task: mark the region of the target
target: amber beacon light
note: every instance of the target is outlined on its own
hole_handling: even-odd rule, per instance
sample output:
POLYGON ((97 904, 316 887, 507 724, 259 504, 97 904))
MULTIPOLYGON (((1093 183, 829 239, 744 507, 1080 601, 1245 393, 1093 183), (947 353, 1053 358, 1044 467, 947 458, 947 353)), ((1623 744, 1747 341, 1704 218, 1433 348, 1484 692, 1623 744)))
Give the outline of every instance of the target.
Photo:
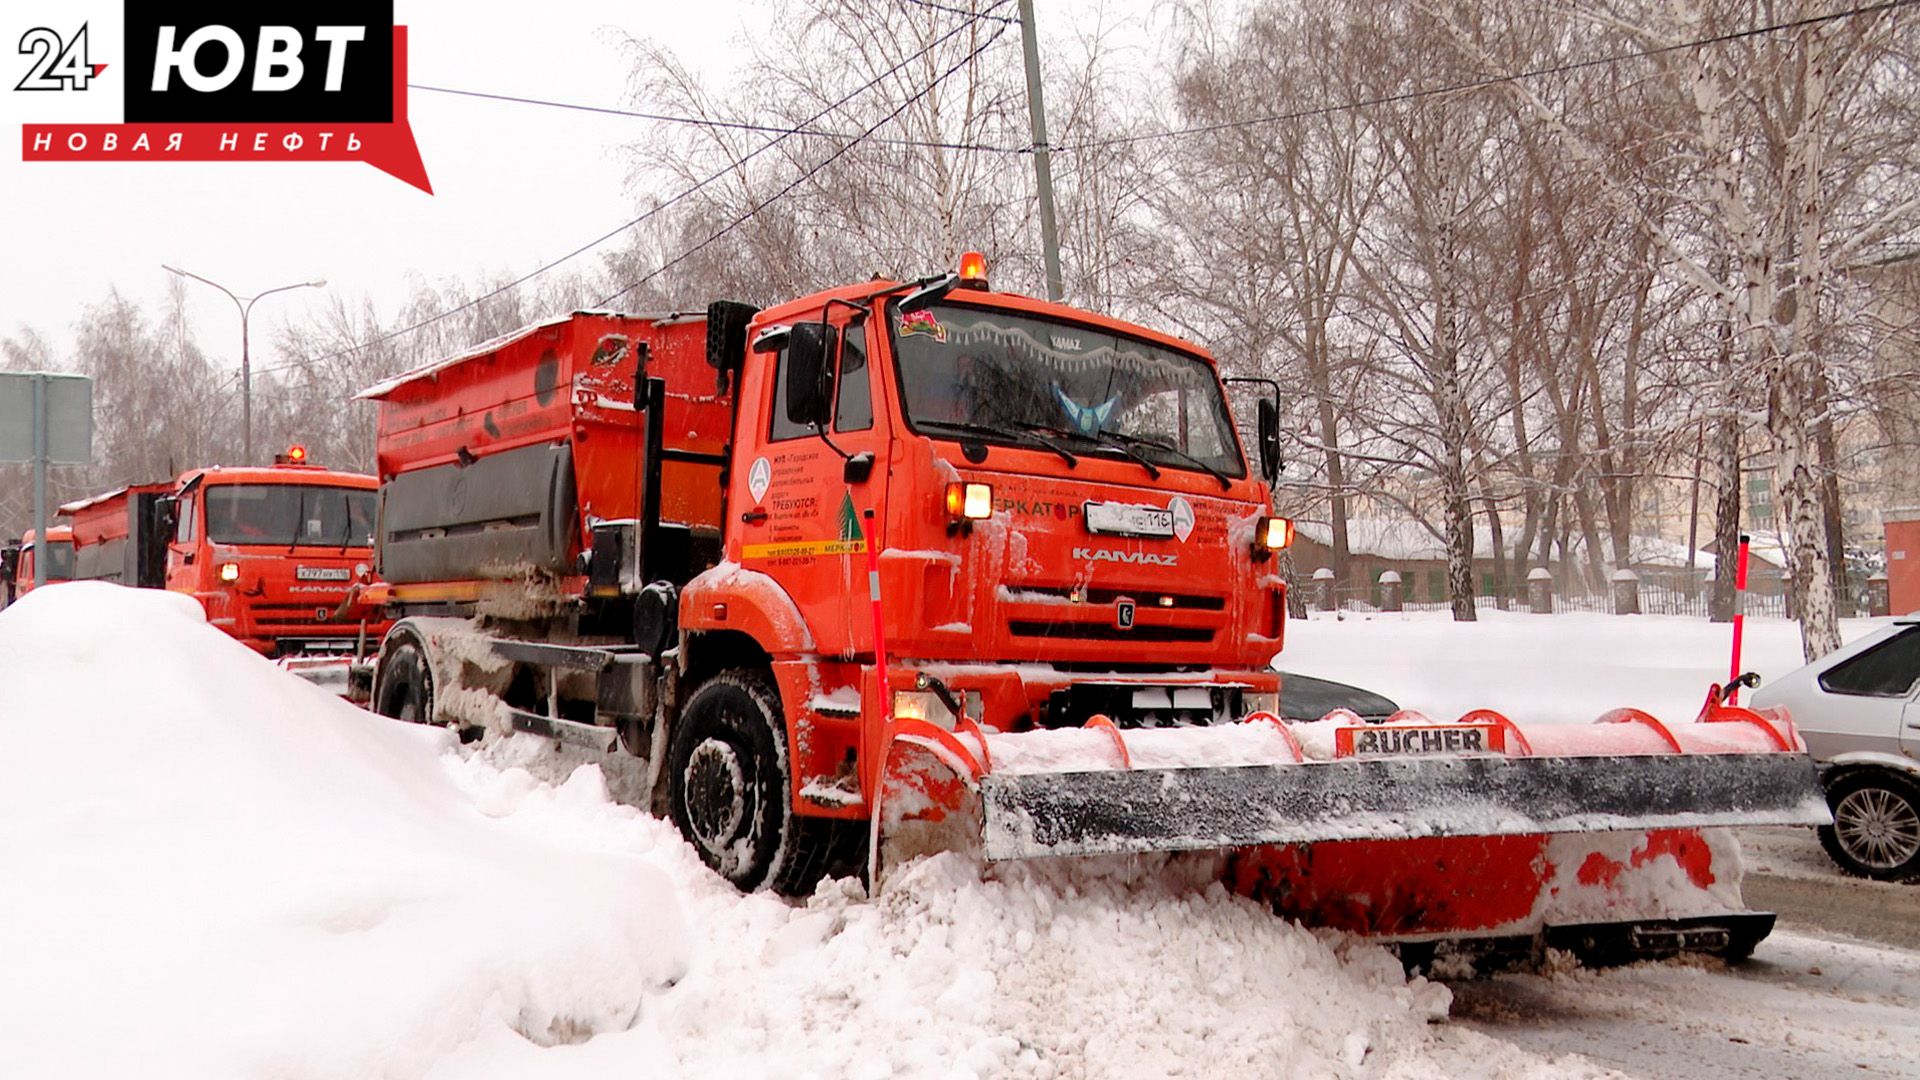
POLYGON ((962 255, 959 265, 960 286, 964 288, 983 290, 988 289, 986 260, 980 252, 970 251, 962 255))

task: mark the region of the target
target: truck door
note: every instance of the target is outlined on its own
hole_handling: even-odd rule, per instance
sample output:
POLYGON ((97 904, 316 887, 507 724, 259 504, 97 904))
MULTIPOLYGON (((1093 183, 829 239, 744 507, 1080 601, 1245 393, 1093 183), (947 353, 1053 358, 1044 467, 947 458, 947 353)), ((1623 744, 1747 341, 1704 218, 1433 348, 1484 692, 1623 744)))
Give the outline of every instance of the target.
POLYGON ((164 576, 165 586, 168 590, 192 594, 199 591, 200 569, 196 564, 200 527, 198 512, 200 502, 196 492, 190 491, 178 497, 175 530, 167 546, 164 576))
POLYGON ((742 411, 739 444, 754 446, 743 468, 736 468, 730 506, 741 530, 740 560, 746 568, 769 574, 785 588, 801 611, 818 652, 830 656, 870 651, 872 634, 867 597, 867 543, 879 543, 885 511, 884 411, 876 407, 869 329, 862 316, 839 312, 839 332, 830 393, 831 419, 822 427, 794 423, 787 410, 786 374, 789 350, 783 347, 761 366, 760 392, 751 396, 760 408, 742 411), (857 464, 850 482, 847 460, 865 454, 873 463, 863 477, 857 464))

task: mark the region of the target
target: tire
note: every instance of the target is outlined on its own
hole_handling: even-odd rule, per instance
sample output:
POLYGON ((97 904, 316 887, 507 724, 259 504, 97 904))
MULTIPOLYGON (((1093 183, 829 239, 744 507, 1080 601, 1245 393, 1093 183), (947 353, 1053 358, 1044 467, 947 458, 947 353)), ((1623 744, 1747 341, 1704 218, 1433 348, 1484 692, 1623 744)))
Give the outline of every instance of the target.
POLYGON ((394 635, 391 647, 384 649, 378 669, 373 697, 374 711, 381 715, 412 723, 431 723, 433 714, 433 678, 424 647, 412 634, 394 635))
POLYGON ((690 696, 672 732, 667 759, 669 812, 677 827, 707 865, 743 891, 769 889, 788 896, 804 896, 848 854, 850 833, 865 833, 864 823, 793 816, 785 728, 777 692, 766 674, 736 669, 722 672, 704 683, 690 696))
POLYGON ((1920 781, 1897 773, 1877 770, 1863 770, 1845 773, 1827 787, 1827 798, 1836 823, 1819 828, 1820 841, 1831 858, 1846 872, 1855 876, 1888 881, 1905 881, 1920 877, 1920 781))

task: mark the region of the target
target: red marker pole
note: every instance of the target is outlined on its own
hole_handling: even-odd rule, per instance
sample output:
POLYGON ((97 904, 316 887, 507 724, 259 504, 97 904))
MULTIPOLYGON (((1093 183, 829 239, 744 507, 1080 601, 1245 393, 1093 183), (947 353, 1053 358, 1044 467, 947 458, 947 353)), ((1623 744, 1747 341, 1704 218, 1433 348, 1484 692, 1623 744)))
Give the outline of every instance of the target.
POLYGON ((1725 704, 1737 706, 1739 689, 1734 681, 1741 673, 1741 656, 1744 627, 1744 594, 1747 584, 1750 544, 1750 536, 1740 535, 1736 568, 1731 665, 1725 704))

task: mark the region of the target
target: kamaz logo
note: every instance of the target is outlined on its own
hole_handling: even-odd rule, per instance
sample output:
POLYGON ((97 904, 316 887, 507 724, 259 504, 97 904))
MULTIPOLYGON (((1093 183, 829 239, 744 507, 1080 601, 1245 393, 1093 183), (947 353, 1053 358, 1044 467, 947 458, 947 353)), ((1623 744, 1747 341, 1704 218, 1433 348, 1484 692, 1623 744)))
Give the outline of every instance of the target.
POLYGON ((1171 567, 1178 565, 1178 556, 1171 554, 1158 554, 1147 552, 1125 552, 1106 549, 1094 549, 1076 546, 1073 550, 1073 558, 1086 561, 1171 567))

